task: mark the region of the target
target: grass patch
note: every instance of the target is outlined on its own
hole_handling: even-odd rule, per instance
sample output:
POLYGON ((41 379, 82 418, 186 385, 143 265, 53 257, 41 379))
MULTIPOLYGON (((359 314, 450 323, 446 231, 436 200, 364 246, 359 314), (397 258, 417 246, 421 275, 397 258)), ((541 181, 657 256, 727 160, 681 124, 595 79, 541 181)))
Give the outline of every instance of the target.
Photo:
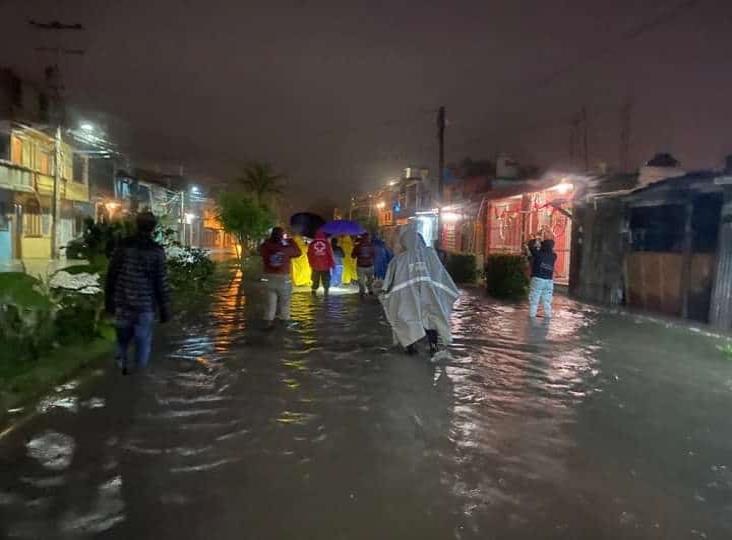
POLYGON ((4 424, 3 416, 7 410, 24 405, 45 394, 58 384, 62 383, 84 367, 111 356, 114 342, 114 332, 111 326, 105 325, 102 330, 102 336, 90 342, 64 346, 46 353, 36 360, 16 363, 4 363, 0 369, 0 425, 4 424))

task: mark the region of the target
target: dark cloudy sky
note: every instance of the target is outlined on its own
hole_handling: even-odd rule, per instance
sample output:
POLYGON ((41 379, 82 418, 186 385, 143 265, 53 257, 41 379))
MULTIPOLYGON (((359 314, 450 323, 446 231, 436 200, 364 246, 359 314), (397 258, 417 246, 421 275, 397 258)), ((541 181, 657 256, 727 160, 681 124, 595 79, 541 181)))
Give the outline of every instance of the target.
POLYGON ((0 0, 0 64, 13 66, 30 75, 40 76, 44 60, 32 50, 37 43, 52 45, 52 39, 26 26, 27 18, 82 22, 88 31, 64 41, 66 46, 87 48, 87 56, 63 61, 69 100, 88 109, 109 113, 112 134, 125 132, 137 156, 168 166, 179 163, 191 171, 225 177, 235 170, 237 161, 264 159, 290 174, 293 192, 307 200, 329 194, 335 198, 382 183, 409 163, 435 166, 435 111, 441 103, 448 107, 448 161, 466 156, 492 158, 499 150, 513 153, 520 161, 559 166, 567 162, 570 117, 584 105, 588 108, 591 161, 617 162, 620 107, 627 97, 633 99, 631 159, 638 163, 657 150, 670 150, 689 168, 717 166, 732 149, 732 8, 730 0, 673 1, 669 0, 513 0, 493 3, 485 0, 296 1, 186 0, 0 0))

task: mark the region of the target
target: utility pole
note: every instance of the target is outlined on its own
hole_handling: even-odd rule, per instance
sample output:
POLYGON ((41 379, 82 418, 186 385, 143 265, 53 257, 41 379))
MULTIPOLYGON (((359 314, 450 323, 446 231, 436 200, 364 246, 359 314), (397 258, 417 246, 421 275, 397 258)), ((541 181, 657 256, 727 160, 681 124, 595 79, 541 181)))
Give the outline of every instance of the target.
MULTIPOLYGON (((445 150, 444 146, 445 140, 446 111, 444 106, 441 106, 438 111, 437 120, 438 152, 438 187, 437 192, 438 203, 441 205, 443 201, 445 162, 445 150)), ((442 211, 439 207, 437 219, 437 239, 441 241, 442 221, 442 211)))
POLYGON ((185 193, 182 189, 180 192, 180 219, 181 227, 180 240, 182 245, 185 245, 186 241, 186 231, 185 208, 185 193))
POLYGON ((581 119, 579 114, 574 114, 570 120, 569 152, 570 165, 575 166, 577 163, 578 152, 579 130, 581 119))
POLYGON ((588 123, 587 108, 583 107, 580 114, 582 121, 582 147, 584 166, 585 172, 589 171, 590 167, 589 158, 588 123))
POLYGON ((445 107, 441 106, 438 111, 437 122, 439 151, 438 164, 438 198, 441 203, 442 201, 444 186, 445 151, 444 153, 446 115, 445 107))
MULTIPOLYGON (((62 109, 63 87, 61 82, 60 67, 62 55, 84 55, 84 50, 64 48, 58 45, 54 47, 37 47, 36 52, 50 52, 55 53, 55 66, 47 68, 46 73, 54 76, 51 89, 54 93, 55 111, 55 116, 52 120, 55 125, 54 142, 54 175, 52 209, 51 246, 51 257, 56 260, 59 256, 59 232, 61 197, 61 183, 63 179, 63 157, 62 124, 64 120, 62 109)), ((80 23, 66 24, 56 21, 44 23, 32 20, 27 23, 37 30, 54 32, 67 31, 83 31, 84 27, 80 23)))
POLYGON ((627 172, 629 168, 629 160, 630 146, 632 123, 631 124, 632 116, 633 104, 632 100, 629 96, 621 108, 620 115, 620 124, 619 159, 620 172, 627 172))

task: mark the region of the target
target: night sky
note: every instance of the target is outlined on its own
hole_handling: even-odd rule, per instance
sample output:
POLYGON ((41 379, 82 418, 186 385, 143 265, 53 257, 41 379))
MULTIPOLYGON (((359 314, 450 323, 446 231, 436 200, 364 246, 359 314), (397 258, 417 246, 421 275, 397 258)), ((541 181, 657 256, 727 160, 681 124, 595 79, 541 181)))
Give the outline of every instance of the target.
POLYGON ((354 191, 382 184, 409 164, 436 166, 435 111, 440 104, 448 108, 447 159, 490 158, 505 150, 523 162, 558 167, 567 163, 570 119, 583 105, 588 109, 590 161, 618 162, 620 107, 632 98, 630 159, 635 164, 662 150, 671 152, 688 168, 717 167, 732 146, 732 1, 615 0, 599 2, 586 0, 489 2, 485 0, 345 2, 341 0, 248 2, 231 0, 0 0, 0 63, 39 79, 49 59, 33 51, 36 45, 54 45, 54 38, 27 27, 27 18, 84 23, 87 31, 63 38, 63 46, 87 48, 87 55, 62 61, 69 100, 87 110, 108 113, 103 119, 112 135, 144 162, 223 178, 230 177, 239 163, 251 159, 267 160, 290 176, 291 192, 303 201, 329 197, 337 201, 354 191))

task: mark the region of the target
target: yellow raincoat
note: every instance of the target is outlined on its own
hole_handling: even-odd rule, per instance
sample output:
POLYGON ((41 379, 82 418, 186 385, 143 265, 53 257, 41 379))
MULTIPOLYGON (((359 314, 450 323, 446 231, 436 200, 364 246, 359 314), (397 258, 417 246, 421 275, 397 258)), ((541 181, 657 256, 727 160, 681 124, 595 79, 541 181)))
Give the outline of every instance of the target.
POLYGON ((294 286, 301 286, 310 285, 312 279, 311 270, 307 255, 308 249, 303 237, 299 235, 295 235, 293 239, 301 251, 301 255, 297 258, 291 259, 291 267, 292 281, 294 286))
POLYGON ((344 236, 339 238, 339 244, 344 252, 344 267, 342 277, 342 284, 345 286, 349 285, 353 282, 358 280, 356 260, 351 256, 354 248, 354 244, 352 238, 349 236, 344 236))

